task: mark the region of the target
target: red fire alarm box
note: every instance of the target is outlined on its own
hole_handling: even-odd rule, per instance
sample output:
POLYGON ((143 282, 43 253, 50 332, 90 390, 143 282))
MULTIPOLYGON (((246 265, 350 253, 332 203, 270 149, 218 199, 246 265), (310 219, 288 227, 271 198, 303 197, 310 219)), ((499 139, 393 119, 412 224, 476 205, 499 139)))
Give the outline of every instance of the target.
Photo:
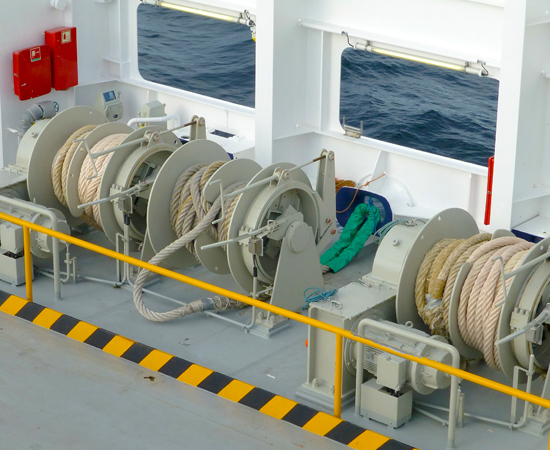
POLYGON ((78 84, 77 51, 76 27, 59 27, 45 31, 45 42, 50 47, 52 54, 52 87, 57 90, 65 90, 78 84))
POLYGON ((25 100, 30 99, 44 95, 51 91, 51 65, 50 48, 46 45, 42 45, 13 52, 13 70, 14 90, 16 95, 18 95, 20 100, 25 100))

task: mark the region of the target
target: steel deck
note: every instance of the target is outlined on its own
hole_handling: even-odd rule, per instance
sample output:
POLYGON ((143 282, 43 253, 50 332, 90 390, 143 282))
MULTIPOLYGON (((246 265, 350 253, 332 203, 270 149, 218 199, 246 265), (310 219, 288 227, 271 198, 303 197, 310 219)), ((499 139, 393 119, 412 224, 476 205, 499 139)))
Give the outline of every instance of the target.
MULTIPOLYGON (((357 450, 407 450, 411 447, 264 390, 142 344, 32 302, 2 293, 0 297, 0 311, 25 320, 107 353, 138 365, 130 368, 123 363, 121 372, 109 357, 98 360, 98 353, 82 351, 34 330, 2 318, 3 345, 9 348, 4 354, 17 353, 9 358, 4 383, 10 387, 5 390, 11 394, 6 400, 19 417, 29 406, 18 400, 23 394, 25 398, 42 397, 39 409, 30 405, 33 422, 43 425, 34 427, 53 436, 63 435, 70 429, 70 437, 76 431, 71 421, 64 417, 71 408, 78 422, 91 420, 102 438, 108 433, 117 431, 119 424, 114 425, 107 417, 98 417, 97 408, 110 410, 108 416, 120 408, 141 413, 122 415, 127 429, 138 426, 144 415, 171 416, 172 426, 165 427, 161 424, 144 440, 163 443, 162 448, 172 448, 184 435, 187 440, 191 436, 199 442, 204 434, 220 439, 219 444, 227 448, 264 448, 266 443, 282 448, 297 445, 302 448, 340 448, 339 442, 357 450), (261 426, 262 432, 244 432, 242 437, 228 435, 226 427, 235 428, 239 433, 250 428, 248 421, 242 422, 241 411, 234 412, 228 401, 218 404, 195 393, 190 397, 198 399, 191 409, 188 401, 183 401, 182 422, 174 421, 173 407, 156 414, 161 406, 159 394, 171 396, 178 388, 170 378, 216 395, 336 442, 319 443, 307 436, 300 436, 286 428, 273 427, 269 420, 261 426), (25 374, 29 379, 22 385, 19 374, 25 374), (139 397, 145 390, 152 401, 139 397), (45 423, 42 414, 45 409, 50 413, 45 423), (130 376, 120 373, 127 370, 137 372, 130 376), (281 441, 278 434, 282 431, 287 440, 281 441), (231 427, 222 422, 224 418, 230 419, 231 427), (51 419, 61 414, 59 422, 51 419), (226 439, 236 444, 227 446, 226 439), (102 380, 109 378, 104 387, 102 380)), ((13 438, 18 448, 23 438, 20 428, 13 438)), ((90 433, 88 429, 86 433, 79 432, 71 439, 79 441, 90 433)), ((171 406, 179 409, 180 403, 171 398, 171 406)), ((60 442, 53 439, 51 443, 59 448, 60 442)), ((123 433, 120 437, 127 444, 127 435, 123 433)), ((103 440, 94 439, 99 446, 103 440)), ((145 444, 140 436, 139 445, 145 444)), ((252 423, 263 420, 255 418, 252 423)))

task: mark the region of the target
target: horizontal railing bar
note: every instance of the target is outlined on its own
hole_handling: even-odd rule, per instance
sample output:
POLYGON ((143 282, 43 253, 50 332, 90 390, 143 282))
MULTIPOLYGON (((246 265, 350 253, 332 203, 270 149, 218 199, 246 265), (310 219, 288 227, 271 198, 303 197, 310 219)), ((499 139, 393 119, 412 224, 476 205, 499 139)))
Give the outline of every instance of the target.
POLYGON ((351 332, 276 306, 271 305, 231 291, 163 268, 73 237, 12 216, 4 213, 0 213, 0 220, 4 220, 56 238, 60 240, 133 265, 170 278, 258 308, 262 309, 343 337, 426 366, 505 394, 550 409, 550 401, 542 398, 468 372, 422 357, 406 354, 353 334, 351 332))

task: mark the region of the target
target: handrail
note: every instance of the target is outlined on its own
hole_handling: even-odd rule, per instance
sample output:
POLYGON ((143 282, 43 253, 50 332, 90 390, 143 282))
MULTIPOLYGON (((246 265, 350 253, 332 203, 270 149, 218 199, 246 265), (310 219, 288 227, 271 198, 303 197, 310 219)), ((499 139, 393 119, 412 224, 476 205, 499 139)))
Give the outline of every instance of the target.
MULTIPOLYGON (((424 357, 420 357, 401 352, 361 337, 349 331, 291 311, 259 301, 249 297, 148 263, 79 239, 12 216, 4 213, 0 213, 0 219, 22 226, 24 230, 24 235, 28 235, 30 229, 95 252, 133 265, 167 277, 264 310, 331 333, 336 334, 336 380, 341 377, 342 367, 342 337, 421 364, 451 375, 542 407, 550 409, 550 401, 533 394, 530 394, 514 388, 424 357)), ((334 403, 334 417, 341 418, 341 395, 335 396, 334 403)), ((32 271, 26 270, 26 283, 32 283, 32 271)), ((25 245, 30 244, 30 239, 25 237, 25 245)), ((335 385, 335 395, 340 390, 335 385)))

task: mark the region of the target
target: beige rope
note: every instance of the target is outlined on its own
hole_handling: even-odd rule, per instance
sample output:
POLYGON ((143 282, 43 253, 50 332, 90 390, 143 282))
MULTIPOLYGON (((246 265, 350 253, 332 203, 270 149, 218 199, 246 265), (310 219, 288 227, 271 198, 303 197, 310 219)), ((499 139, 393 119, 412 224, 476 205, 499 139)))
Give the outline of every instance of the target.
POLYGON ((472 346, 476 338, 473 336, 474 328, 470 325, 473 321, 472 317, 475 313, 475 305, 482 285, 488 274, 489 269, 483 270, 487 261, 493 257, 497 250, 508 245, 512 245, 522 241, 521 239, 513 237, 502 237, 487 242, 477 249, 470 257, 467 262, 473 265, 466 279, 462 288, 458 312, 458 319, 459 331, 462 337, 467 344, 472 346), (470 306, 470 298, 475 300, 470 306), (468 314, 468 309, 472 305, 469 315, 468 314), (480 282, 476 285, 479 276, 480 282))
MULTIPOLYGON (((452 266, 449 273, 445 287, 442 304, 443 308, 443 319, 445 324, 449 323, 450 300, 458 274, 461 268, 471 255, 474 252, 486 241, 490 239, 491 235, 487 233, 487 239, 476 242, 479 240, 473 240, 474 244, 470 248, 464 247, 465 249, 452 266)), ((450 259, 454 258, 452 254, 450 259)), ((446 267, 442 270, 445 271, 446 267)))
POLYGON ((429 324, 433 334, 448 336, 447 327, 443 319, 443 308, 442 301, 443 292, 446 280, 440 278, 440 274, 443 267, 450 256, 456 248, 460 245, 463 240, 454 240, 442 250, 433 263, 428 276, 429 282, 425 296, 426 300, 426 304, 430 303, 430 307, 425 309, 424 313, 429 324))
MULTIPOLYGON (((81 143, 75 141, 86 138, 86 136, 98 126, 95 125, 87 125, 74 132, 56 154, 53 161, 51 170, 52 182, 55 194, 58 199, 64 206, 68 206, 67 197, 68 192, 67 179, 69 168, 75 154, 81 143)), ((112 153, 96 158, 94 162, 98 173, 96 175, 90 158, 86 158, 83 163, 80 172, 77 186, 79 198, 81 204, 99 200, 99 187, 108 162, 112 155, 112 153)), ((96 144, 89 152, 93 153, 99 152, 117 146, 128 134, 115 134, 106 137, 96 144)), ((86 223, 102 231, 103 230, 99 214, 99 205, 94 205, 86 208, 82 217, 86 223)))
MULTIPOLYGON (((201 222, 210 209, 203 194, 204 188, 214 173, 227 162, 218 161, 208 165, 198 164, 189 168, 180 175, 173 190, 172 199, 170 206, 170 218, 173 229, 178 238, 187 234, 201 222)), ((229 226, 235 207, 240 196, 225 201, 224 206, 225 215, 222 221, 217 226, 209 225, 205 229, 215 241, 222 241, 228 239, 229 226)), ((195 249, 195 242, 193 238, 187 242, 185 246, 190 252, 194 254, 198 262, 200 262, 195 249)), ((245 183, 238 185, 244 187, 245 183)))
MULTIPOLYGON (((207 202, 203 194, 203 189, 216 170, 226 162, 219 161, 208 165, 196 165, 185 170, 177 181, 174 188, 170 208, 170 220, 178 239, 163 249, 150 260, 149 264, 158 264, 170 255, 184 247, 191 250, 197 258, 194 244, 195 240, 205 231, 225 241, 230 220, 238 197, 227 200, 224 205, 225 213, 225 220, 219 223, 217 228, 211 224, 221 209, 221 201, 218 197, 212 205, 207 202)), ((134 302, 139 312, 150 321, 165 322, 194 313, 205 310, 221 310, 233 308, 242 308, 245 304, 223 297, 215 297, 211 299, 202 299, 176 309, 165 312, 158 312, 150 310, 144 303, 142 297, 144 284, 150 274, 147 270, 141 270, 134 285, 134 302)), ((243 187, 246 183, 236 183, 224 189, 224 193, 228 194, 243 187)))
MULTIPOLYGON (((463 239, 457 240, 458 244, 446 260, 437 277, 434 282, 433 288, 429 291, 431 296, 434 298, 442 299, 444 294, 443 293, 451 274, 452 269, 455 264, 468 250, 476 245, 476 244, 484 242, 490 239, 491 235, 488 233, 480 233, 465 240, 463 239)), ((467 260, 465 259, 461 265, 467 260)))
MULTIPOLYGON (((78 182, 78 190, 80 202, 82 204, 99 200, 99 189, 104 172, 113 153, 97 157, 94 161, 97 171, 97 176, 95 174, 91 159, 89 157, 84 160, 81 169, 78 182)), ((104 138, 94 145, 90 152, 93 154, 118 146, 128 134, 114 134, 104 138)), ((86 223, 102 231, 103 230, 99 214, 99 205, 85 207, 82 217, 86 223)))
MULTIPOLYGON (((502 258, 507 273, 521 265, 528 251, 534 244, 515 237, 502 237, 490 241, 491 235, 487 233, 481 233, 465 240, 445 239, 436 243, 426 255, 418 272, 415 287, 415 300, 419 315, 435 334, 449 337, 448 328, 450 299, 458 273, 465 262, 473 264, 461 290, 457 318, 461 337, 470 346, 482 352, 489 366, 495 369, 500 369, 500 361, 495 343, 498 335, 498 325, 501 307, 495 307, 504 297, 502 286, 501 263, 497 258, 502 258)), ((512 280, 507 280, 508 286, 512 280)))
POLYGON ((444 288, 446 283, 447 277, 442 271, 450 259, 451 254, 466 240, 461 239, 459 240, 455 240, 442 251, 434 262, 429 284, 428 289, 428 293, 432 299, 442 299, 444 288))
POLYGON ((79 129, 72 134, 61 148, 56 154, 53 161, 51 170, 52 182, 55 194, 59 201, 65 206, 67 206, 67 177, 70 164, 74 154, 81 143, 74 141, 85 138, 89 133, 97 127, 96 125, 87 125, 79 129))
MULTIPOLYGON (((498 339, 498 327, 502 306, 496 308, 496 304, 500 303, 504 298, 504 293, 500 276, 496 293, 493 303, 493 307, 490 309, 489 314, 484 326, 484 332, 488 338, 485 342, 483 350, 484 357, 489 366, 496 370, 502 370, 498 348, 495 343, 498 339)), ((505 274, 521 266, 529 250, 522 250, 511 257, 505 267, 505 274)), ((508 289, 513 279, 508 279, 506 282, 506 288, 508 289)))
MULTIPOLYGON (((495 301, 498 288, 502 289, 501 263, 498 260, 493 262, 490 272, 481 291, 477 306, 478 315, 474 318, 478 338, 475 343, 475 348, 483 352, 486 360, 490 359, 490 356, 486 354, 490 348, 494 348, 494 329, 496 325, 495 321, 490 322, 492 326, 486 326, 493 310, 496 309, 495 301)), ((517 244, 506 247, 501 251, 499 256, 501 256, 505 265, 516 255, 531 248, 533 244, 526 241, 522 241, 517 244)), ((498 310, 500 314, 500 308, 498 310)))
POLYGON ((443 239, 435 244, 432 248, 426 255, 421 265, 416 279, 415 288, 415 300, 418 312, 423 321, 431 327, 435 324, 431 323, 429 310, 432 306, 427 304, 426 296, 433 264, 436 260, 441 252, 443 252, 447 247, 453 243, 453 239, 443 239))

